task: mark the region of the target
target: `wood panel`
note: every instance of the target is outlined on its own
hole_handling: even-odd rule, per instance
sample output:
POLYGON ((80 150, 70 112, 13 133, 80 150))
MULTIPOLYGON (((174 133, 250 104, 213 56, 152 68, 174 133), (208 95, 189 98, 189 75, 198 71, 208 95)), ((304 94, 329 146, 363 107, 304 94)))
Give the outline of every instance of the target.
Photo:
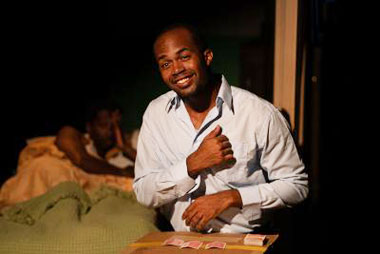
POLYGON ((296 90, 296 71, 297 65, 296 61, 297 55, 297 28, 298 6, 298 0, 276 0, 275 27, 274 68, 273 102, 275 106, 285 111, 289 116, 289 120, 293 130, 296 125, 296 90))

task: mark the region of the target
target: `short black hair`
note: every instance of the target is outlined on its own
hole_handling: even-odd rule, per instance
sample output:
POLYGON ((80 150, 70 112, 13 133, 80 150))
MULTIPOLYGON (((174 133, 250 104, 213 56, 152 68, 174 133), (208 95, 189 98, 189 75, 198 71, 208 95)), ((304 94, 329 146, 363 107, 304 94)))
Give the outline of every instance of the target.
POLYGON ((118 110, 122 113, 121 107, 116 103, 112 101, 105 99, 94 99, 89 101, 88 101, 86 105, 85 106, 85 122, 88 123, 93 122, 96 118, 97 117, 99 112, 103 110, 108 110, 106 111, 112 112, 116 110, 118 110))
POLYGON ((205 38, 198 28, 193 25, 186 23, 173 23, 166 26, 158 32, 155 38, 153 45, 155 44, 157 40, 161 35, 165 33, 179 28, 183 28, 187 30, 191 33, 193 41, 200 51, 200 52, 204 52, 205 50, 209 48, 209 46, 205 38))

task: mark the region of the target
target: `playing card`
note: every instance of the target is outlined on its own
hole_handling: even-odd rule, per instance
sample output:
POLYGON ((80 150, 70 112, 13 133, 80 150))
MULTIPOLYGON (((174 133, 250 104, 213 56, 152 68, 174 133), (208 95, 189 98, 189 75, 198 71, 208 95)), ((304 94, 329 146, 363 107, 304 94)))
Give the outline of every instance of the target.
POLYGON ((265 235, 255 234, 247 234, 244 239, 244 244, 247 245, 256 245, 263 246, 265 241, 266 237, 265 235))
POLYGON ((256 234, 247 234, 245 237, 245 239, 256 239, 263 240, 265 239, 266 235, 256 234))
POLYGON ((213 241, 215 242, 211 242, 207 244, 206 243, 205 249, 216 248, 220 249, 224 249, 226 245, 226 243, 225 242, 217 241, 213 241))
POLYGON ((176 246, 179 247, 183 245, 184 243, 184 241, 178 238, 172 237, 164 241, 162 245, 176 246))
POLYGON ((201 247, 202 243, 201 241, 187 241, 189 242, 184 242, 186 243, 182 244, 180 248, 188 248, 199 249, 201 247))

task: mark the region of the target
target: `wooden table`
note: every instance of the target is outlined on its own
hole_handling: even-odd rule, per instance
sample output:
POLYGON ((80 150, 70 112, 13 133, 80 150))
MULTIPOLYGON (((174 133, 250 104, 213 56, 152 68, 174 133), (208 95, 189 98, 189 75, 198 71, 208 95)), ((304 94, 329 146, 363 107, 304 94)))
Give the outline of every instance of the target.
POLYGON ((258 246, 244 245, 243 240, 246 234, 226 234, 220 233, 204 234, 189 232, 152 232, 139 239, 139 240, 127 246, 121 253, 124 254, 179 254, 183 253, 186 254, 216 254, 220 253, 227 254, 262 254, 266 252, 271 245, 275 242, 279 235, 267 235, 268 240, 266 242, 264 246, 258 246), (162 246, 163 241, 173 236, 179 238, 185 241, 196 240, 201 241, 204 243, 199 250, 187 248, 181 249, 175 246, 162 246), (213 241, 222 241, 227 243, 225 249, 204 249, 205 244, 213 241))

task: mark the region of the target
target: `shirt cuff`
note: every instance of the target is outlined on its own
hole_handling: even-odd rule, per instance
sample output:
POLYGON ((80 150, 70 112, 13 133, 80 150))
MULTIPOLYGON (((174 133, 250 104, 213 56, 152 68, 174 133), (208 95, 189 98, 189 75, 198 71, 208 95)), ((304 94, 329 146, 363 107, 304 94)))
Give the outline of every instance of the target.
POLYGON ((242 203, 242 210, 241 210, 243 217, 244 217, 249 221, 251 221, 260 218, 261 214, 261 199, 259 189, 257 185, 253 186, 249 186, 237 188, 241 197, 242 203))
POLYGON ((170 175, 171 173, 171 177, 174 181, 178 181, 189 178, 190 179, 194 181, 188 174, 187 168, 186 159, 176 164, 169 169, 170 175))
POLYGON ((237 188, 241 197, 243 207, 248 205, 257 204, 261 204, 261 199, 258 187, 257 185, 253 186, 249 186, 241 187, 237 188))
POLYGON ((186 160, 187 159, 185 159, 171 168, 169 172, 170 172, 172 178, 176 184, 176 193, 178 197, 180 197, 188 193, 196 184, 195 180, 188 175, 186 160))

